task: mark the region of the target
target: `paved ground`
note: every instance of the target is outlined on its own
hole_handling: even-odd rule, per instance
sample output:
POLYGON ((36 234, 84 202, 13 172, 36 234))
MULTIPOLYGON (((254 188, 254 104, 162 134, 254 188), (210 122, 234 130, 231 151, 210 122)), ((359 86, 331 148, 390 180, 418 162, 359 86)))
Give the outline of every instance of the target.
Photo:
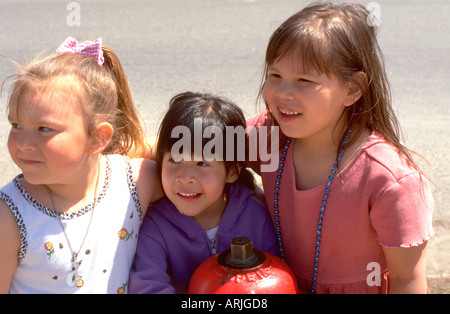
MULTIPOLYGON (((228 96, 242 106, 248 117, 258 112, 255 101, 261 75, 265 47, 272 31, 289 16, 306 5, 309 1, 291 0, 171 0, 121 1, 117 0, 77 1, 80 9, 80 26, 70 26, 75 11, 67 11, 68 1, 1 0, 0 6, 0 53, 21 64, 41 53, 50 53, 69 35, 81 40, 103 37, 104 43, 114 49, 120 57, 132 86, 133 94, 146 122, 149 136, 154 134, 169 99, 176 93, 187 90, 208 91, 228 96)), ((450 201, 449 132, 450 108, 450 20, 450 3, 446 0, 404 0, 390 1, 377 1, 380 6, 381 27, 380 38, 395 97, 396 106, 403 128, 406 144, 427 159, 420 164, 433 181, 436 206, 434 217, 437 234, 430 242, 428 275, 435 280, 450 278, 450 201)), ((8 131, 7 120, 0 115, 0 161, 0 186, 8 182, 18 171, 10 161, 5 144, 8 131)), ((0 80, 15 72, 15 68, 8 61, 0 59, 0 80)), ((1 112, 4 112, 7 91, 5 87, 0 103, 1 112)), ((359 1, 365 5, 370 1, 359 1)))

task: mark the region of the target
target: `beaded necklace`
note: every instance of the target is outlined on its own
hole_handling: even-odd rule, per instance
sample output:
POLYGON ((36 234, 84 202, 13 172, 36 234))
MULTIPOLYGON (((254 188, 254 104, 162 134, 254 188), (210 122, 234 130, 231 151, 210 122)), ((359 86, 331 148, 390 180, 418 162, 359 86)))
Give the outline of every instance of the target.
MULTIPOLYGON (((327 202, 332 182, 337 170, 339 163, 341 160, 347 143, 351 133, 351 128, 346 135, 339 152, 336 161, 333 165, 332 169, 327 181, 323 198, 321 202, 317 228, 316 242, 313 269, 312 284, 310 293, 314 295, 316 282, 318 271, 320 248, 322 237, 323 220, 327 202)), ((274 191, 274 215, 276 235, 281 259, 285 262, 286 257, 283 246, 281 231, 278 200, 280 191, 279 187, 281 182, 282 174, 286 158, 288 148, 293 139, 287 138, 282 151, 274 191)))

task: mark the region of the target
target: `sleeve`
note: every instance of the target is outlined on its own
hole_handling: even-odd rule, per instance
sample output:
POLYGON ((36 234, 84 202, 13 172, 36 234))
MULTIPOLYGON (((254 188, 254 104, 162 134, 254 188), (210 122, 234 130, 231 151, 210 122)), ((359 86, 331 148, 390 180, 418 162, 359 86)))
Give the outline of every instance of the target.
POLYGON ((248 206, 250 207, 246 210, 250 213, 250 218, 253 223, 254 228, 253 233, 254 247, 257 249, 268 252, 277 256, 279 255, 277 241, 275 235, 275 231, 271 217, 268 208, 253 196, 249 198, 248 206), (247 210, 251 208, 251 211, 247 210))
POLYGON ((157 293, 164 294, 172 294, 176 293, 175 289, 171 284, 171 279, 168 273, 167 253, 163 236, 155 220, 151 216, 147 214, 142 225, 139 235, 135 259, 134 264, 130 273, 129 284, 129 293, 134 294, 153 294, 157 293))
POLYGON ((378 239, 382 246, 395 248, 416 246, 420 245, 426 241, 435 233, 432 224, 432 218, 434 203, 428 180, 416 172, 404 177, 394 183, 384 190, 381 194, 375 201, 371 209, 370 218, 373 226, 377 233, 378 239))

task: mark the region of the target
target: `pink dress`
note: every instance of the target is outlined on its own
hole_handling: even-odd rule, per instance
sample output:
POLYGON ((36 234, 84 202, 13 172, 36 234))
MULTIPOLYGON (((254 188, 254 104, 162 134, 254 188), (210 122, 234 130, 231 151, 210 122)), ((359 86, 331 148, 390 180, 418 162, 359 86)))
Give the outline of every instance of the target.
MULTIPOLYGON (((395 248, 417 246, 428 240, 434 233, 432 222, 433 201, 428 181, 404 163, 394 149, 383 138, 379 133, 373 132, 368 140, 355 157, 334 179, 330 190, 322 225, 318 272, 315 293, 388 293, 389 277, 382 246, 395 248)), ((292 154, 293 141, 287 152, 281 180, 278 200, 281 231, 287 264, 293 269, 299 284, 299 288, 309 292, 311 287, 319 214, 326 184, 307 190, 297 190, 292 154)), ((274 221, 274 192, 277 172, 260 172, 268 206, 274 221)), ((263 113, 247 121, 248 129, 253 126, 270 125, 270 119, 263 113)), ((260 162, 249 163, 254 170, 259 172, 260 162)), ((284 138, 279 142, 284 146, 284 138)))

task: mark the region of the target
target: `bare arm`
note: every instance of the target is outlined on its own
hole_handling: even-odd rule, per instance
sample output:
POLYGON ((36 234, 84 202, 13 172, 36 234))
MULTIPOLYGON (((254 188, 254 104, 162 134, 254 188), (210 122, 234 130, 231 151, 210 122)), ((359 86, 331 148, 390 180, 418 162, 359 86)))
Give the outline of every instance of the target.
POLYGON ((145 159, 134 159, 131 161, 138 164, 133 169, 140 169, 139 173, 135 173, 136 187, 139 197, 143 214, 145 214, 150 203, 155 201, 164 196, 162 189, 161 183, 156 164, 153 160, 145 159))
POLYGON ((427 284, 425 271, 426 269, 426 248, 427 242, 419 246, 404 248, 389 248, 383 247, 384 254, 386 259, 391 281, 390 284, 389 293, 393 294, 400 293, 402 294, 409 293, 417 294, 422 293, 427 293, 427 284))
POLYGON ((15 218, 10 209, 3 200, 0 200, 0 228, 2 235, 0 238, 0 293, 5 294, 9 293, 11 282, 18 264, 18 256, 20 248, 20 232, 15 218))

